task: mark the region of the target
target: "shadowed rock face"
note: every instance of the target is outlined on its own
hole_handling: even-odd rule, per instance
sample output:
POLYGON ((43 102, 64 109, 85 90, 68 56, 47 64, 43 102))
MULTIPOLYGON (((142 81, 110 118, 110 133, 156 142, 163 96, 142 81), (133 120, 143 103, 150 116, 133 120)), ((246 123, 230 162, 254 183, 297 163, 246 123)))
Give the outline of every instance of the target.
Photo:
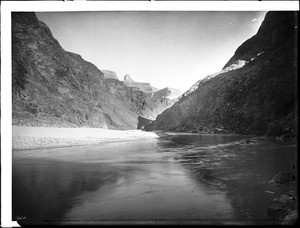
POLYGON ((157 102, 152 99, 152 96, 136 89, 127 87, 123 82, 114 79, 114 76, 107 76, 109 72, 102 72, 93 64, 84 60, 80 55, 65 51, 54 37, 48 27, 42 22, 38 20, 34 13, 12 13, 12 54, 13 58, 12 63, 12 77, 13 99, 12 115, 14 125, 32 126, 95 127, 118 129, 136 129, 138 122, 138 116, 153 119, 166 108, 164 102, 157 102))
POLYGON ((144 118, 140 116, 138 118, 139 122, 138 123, 137 129, 144 129, 145 126, 152 122, 152 120, 144 118))
POLYGON ((297 32, 297 28, 295 24, 295 12, 268 12, 257 34, 242 44, 221 71, 198 82, 188 91, 170 108, 166 110, 161 114, 150 124, 146 126, 146 130, 164 130, 190 132, 214 132, 214 129, 222 129, 229 132, 247 134, 258 134, 281 135, 287 133, 295 134, 294 126, 297 126, 297 100, 295 103, 296 91, 296 77, 295 36, 297 32))

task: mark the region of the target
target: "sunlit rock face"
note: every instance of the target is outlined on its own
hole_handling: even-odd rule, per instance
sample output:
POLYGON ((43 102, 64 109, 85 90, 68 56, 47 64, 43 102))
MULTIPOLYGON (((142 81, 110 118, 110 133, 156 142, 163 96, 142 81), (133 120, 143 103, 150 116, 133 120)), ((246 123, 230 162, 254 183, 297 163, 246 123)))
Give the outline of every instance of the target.
POLYGON ((296 82, 295 34, 298 32, 295 23, 295 12, 268 12, 263 22, 256 35, 244 42, 236 51, 234 55, 228 62, 220 72, 209 76, 199 81, 188 91, 181 96, 178 102, 158 116, 155 121, 146 126, 146 130, 163 130, 189 132, 203 132, 214 133, 216 129, 220 129, 224 132, 240 133, 245 134, 259 134, 280 135, 288 133, 293 135, 293 126, 297 126, 297 102, 295 102, 296 82))
POLYGON ((150 83, 140 82, 135 82, 127 73, 124 77, 124 78, 123 82, 129 87, 133 87, 137 88, 141 91, 146 93, 150 93, 151 94, 157 91, 158 91, 158 89, 154 87, 151 86, 150 83))
POLYGON ((157 115, 162 113, 165 110, 170 107, 176 102, 178 97, 182 94, 180 90, 167 87, 163 89, 159 90, 157 88, 153 87, 152 87, 150 83, 139 82, 135 82, 130 76, 130 75, 126 74, 123 81, 127 86, 133 90, 138 91, 140 91, 146 93, 148 97, 149 96, 151 97, 149 102, 153 104, 154 109, 152 114, 147 116, 146 115, 142 116, 148 119, 153 120, 157 117, 157 115))
POLYGON ((165 98, 176 101, 178 97, 182 94, 180 90, 178 89, 176 89, 167 87, 165 88, 160 90, 154 93, 153 97, 156 99, 160 99, 165 98))
POLYGON ((114 71, 106 70, 101 70, 101 71, 106 79, 111 78, 112 79, 119 80, 116 73, 114 71))
POLYGON ((150 83, 139 82, 135 82, 130 76, 130 75, 126 74, 123 81, 128 87, 132 89, 137 91, 141 91, 145 93, 151 97, 151 103, 152 101, 154 107, 153 112, 155 112, 151 115, 145 116, 146 115, 142 116, 148 119, 153 120, 157 117, 157 115, 162 113, 165 110, 173 105, 177 100, 177 99, 181 94, 180 90, 167 87, 163 89, 159 90, 157 88, 153 87, 152 87, 150 83))
POLYGON ((94 127, 117 129, 136 129, 138 124, 138 117, 141 116, 145 118, 153 119, 167 107, 164 103, 153 100, 152 95, 143 92, 138 89, 129 87, 117 79, 115 74, 111 71, 101 71, 93 64, 84 60, 80 55, 65 51, 53 36, 50 30, 43 22, 39 21, 34 13, 12 13, 12 81, 13 97, 12 116, 14 125, 33 126, 94 127))

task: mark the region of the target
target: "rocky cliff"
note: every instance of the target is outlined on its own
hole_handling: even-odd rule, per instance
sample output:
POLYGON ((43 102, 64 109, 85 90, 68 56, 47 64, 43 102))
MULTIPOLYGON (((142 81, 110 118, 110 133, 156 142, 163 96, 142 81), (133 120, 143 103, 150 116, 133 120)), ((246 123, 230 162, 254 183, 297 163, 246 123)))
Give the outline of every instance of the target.
POLYGON ((106 79, 111 78, 112 79, 119 80, 116 73, 114 71, 106 70, 101 70, 101 71, 106 79))
POLYGON ((139 82, 135 82, 128 74, 124 76, 124 78, 123 82, 129 87, 133 87, 137 88, 141 91, 143 91, 143 92, 152 94, 157 91, 158 91, 158 89, 154 87, 151 86, 150 83, 139 82))
POLYGON ((163 130, 189 132, 228 132, 246 134, 263 134, 274 135, 295 134, 298 116, 296 72, 297 60, 296 52, 297 52, 296 36, 297 32, 296 20, 296 16, 294 12, 268 12, 256 35, 245 42, 237 49, 234 55, 228 62, 221 71, 213 75, 207 77, 193 85, 191 89, 181 96, 178 102, 158 116, 155 121, 146 126, 146 130, 163 130))
POLYGON ((153 95, 154 99, 160 99, 165 98, 176 101, 177 98, 182 94, 180 90, 178 89, 176 89, 167 87, 165 88, 155 92, 153 95))
POLYGON ((38 20, 34 13, 12 13, 12 77, 13 99, 12 111, 13 123, 15 125, 35 126, 94 127, 118 129, 136 129, 138 124, 138 116, 142 116, 150 119, 155 119, 156 115, 162 112, 166 108, 162 102, 155 102, 150 95, 134 88, 127 87, 123 82, 116 80, 111 76, 107 76, 107 72, 104 73, 91 63, 84 60, 80 55, 65 51, 54 37, 48 27, 42 22, 38 20))

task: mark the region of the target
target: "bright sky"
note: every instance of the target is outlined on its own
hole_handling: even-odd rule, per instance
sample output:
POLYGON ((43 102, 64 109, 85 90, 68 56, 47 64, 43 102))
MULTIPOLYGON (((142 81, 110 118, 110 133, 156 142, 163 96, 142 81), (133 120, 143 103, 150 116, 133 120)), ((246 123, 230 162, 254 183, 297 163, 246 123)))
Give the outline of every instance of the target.
POLYGON ((64 49, 81 55, 84 59, 93 63, 100 69, 114 70, 121 81, 127 73, 137 82, 149 82, 153 86, 161 89, 165 87, 177 88, 184 92, 200 79, 208 75, 220 71, 240 45, 255 34, 261 24, 266 12, 216 12, 199 11, 195 12, 173 11, 164 12, 154 11, 120 11, 116 12, 65 12, 37 13, 37 17, 49 26, 53 35, 64 49))

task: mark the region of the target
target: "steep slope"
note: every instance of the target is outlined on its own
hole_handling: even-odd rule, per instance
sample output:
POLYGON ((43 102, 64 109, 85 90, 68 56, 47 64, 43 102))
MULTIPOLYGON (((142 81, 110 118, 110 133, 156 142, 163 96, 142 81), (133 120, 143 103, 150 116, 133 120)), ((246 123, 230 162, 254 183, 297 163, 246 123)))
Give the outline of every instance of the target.
POLYGON ((295 24, 295 12, 268 12, 257 34, 242 44, 221 71, 213 75, 211 75, 196 83, 191 89, 181 96, 178 102, 158 116, 155 121, 145 127, 146 130, 164 130, 190 132, 229 132, 247 134, 258 134, 281 135, 289 132, 292 134, 293 126, 297 126, 297 108, 296 104, 297 98, 296 83, 296 65, 297 61, 295 51, 297 27, 295 24))
POLYGON ((178 89, 176 89, 167 87, 165 88, 155 92, 153 95, 154 99, 159 99, 166 98, 170 100, 175 100, 182 94, 180 90, 178 89))
POLYGON ((104 74, 95 66, 91 63, 84 60, 80 55, 63 50, 58 42, 52 35, 48 27, 42 22, 37 19, 34 13, 12 13, 12 52, 13 56, 12 65, 13 104, 12 109, 13 125, 38 126, 54 126, 75 127, 82 126, 108 128, 123 129, 136 129, 138 124, 138 116, 155 119, 156 115, 164 110, 163 104, 154 102, 151 97, 152 96, 135 89, 127 87, 123 82, 110 78, 106 78, 104 74))
POLYGON ((139 115, 138 122, 139 120, 137 129, 144 129, 145 126, 152 122, 152 120, 144 118, 140 116, 139 115))

